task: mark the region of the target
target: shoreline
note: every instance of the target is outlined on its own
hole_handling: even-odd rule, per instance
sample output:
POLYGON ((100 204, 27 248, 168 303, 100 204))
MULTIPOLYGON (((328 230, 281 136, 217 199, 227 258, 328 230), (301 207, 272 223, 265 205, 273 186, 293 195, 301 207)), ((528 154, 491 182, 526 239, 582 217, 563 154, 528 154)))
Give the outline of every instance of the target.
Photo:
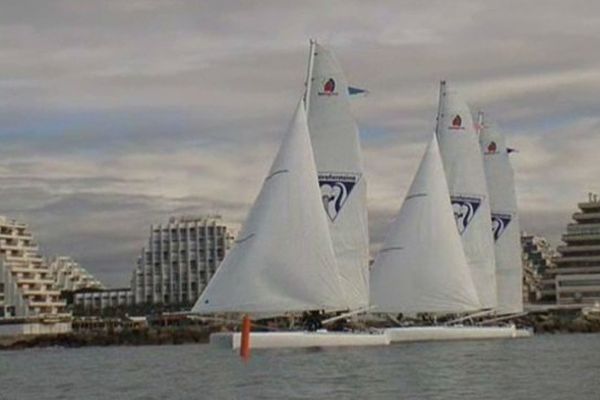
MULTIPOLYGON (((116 330, 83 330, 59 334, 10 336, 0 337, 0 350, 18 350, 32 348, 57 346, 67 348, 75 348, 95 346, 120 346, 175 345, 196 343, 201 344, 208 343, 210 334, 232 328, 232 326, 216 325, 205 326, 191 325, 185 326, 134 328, 128 328, 116 330)), ((532 327, 536 335, 583 333, 600 333, 600 319, 587 319, 581 316, 570 313, 547 313, 542 314, 534 314, 518 318, 514 322, 520 327, 532 327)))

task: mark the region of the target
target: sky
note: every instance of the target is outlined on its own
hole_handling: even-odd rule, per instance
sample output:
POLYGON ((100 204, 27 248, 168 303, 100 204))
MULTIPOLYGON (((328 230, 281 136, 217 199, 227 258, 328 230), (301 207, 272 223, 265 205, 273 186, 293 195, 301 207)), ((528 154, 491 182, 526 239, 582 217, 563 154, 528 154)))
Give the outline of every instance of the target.
POLYGON ((505 132, 509 146, 520 150, 513 157, 522 229, 548 237, 556 245, 578 202, 586 200, 588 191, 600 191, 598 152, 600 145, 600 2, 588 1, 311 1, 57 0, 4 0, 0 5, 0 214, 28 222, 45 256, 70 255, 108 286, 127 286, 138 255, 146 242, 151 224, 167 223, 169 216, 218 213, 238 228, 258 192, 304 86, 309 38, 316 38, 335 52, 352 85, 369 89, 369 96, 351 102, 360 128, 368 183, 370 229, 374 252, 384 236, 388 222, 400 206, 435 124, 439 80, 447 78, 469 103, 474 113, 481 110, 505 132))

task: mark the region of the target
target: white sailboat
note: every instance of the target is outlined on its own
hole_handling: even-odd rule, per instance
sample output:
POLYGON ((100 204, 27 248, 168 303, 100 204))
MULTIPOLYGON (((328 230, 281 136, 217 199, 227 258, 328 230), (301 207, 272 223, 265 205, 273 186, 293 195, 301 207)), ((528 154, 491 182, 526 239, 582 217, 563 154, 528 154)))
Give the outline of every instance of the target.
POLYGON ((482 157, 470 110, 456 91, 448 89, 446 82, 442 81, 440 87, 439 106, 436 131, 453 207, 456 220, 479 300, 483 308, 492 309, 497 306, 496 273, 494 255, 494 245, 491 232, 490 209, 482 157))
POLYGON ((495 127, 484 124, 483 113, 479 113, 478 123, 480 135, 479 139, 483 156, 491 209, 493 234, 495 245, 496 277, 498 302, 496 309, 498 314, 508 314, 519 313, 523 311, 522 276, 520 233, 515 187, 514 176, 509 157, 509 151, 505 144, 504 136, 495 127))
POLYGON ((322 196, 323 205, 328 221, 337 260, 349 309, 354 310, 368 306, 369 300, 368 264, 369 244, 367 214, 366 182, 360 146, 358 129, 351 112, 349 101, 350 91, 346 78, 338 62, 332 52, 315 41, 311 41, 307 80, 306 103, 309 131, 311 138, 322 196))
POLYGON ((386 240, 371 269, 371 304, 376 312, 397 313, 454 313, 474 311, 481 308, 456 225, 437 141, 434 135, 425 152, 404 202, 387 235, 386 240))
MULTIPOLYGON (((291 126, 284 138, 269 173, 235 244, 192 309, 192 313, 234 313, 282 315, 286 313, 310 310, 343 310, 348 308, 325 214, 322 209, 322 202, 307 124, 304 106, 301 101, 296 110, 291 126)), ((352 334, 329 332, 255 332, 250 335, 253 348, 335 346, 378 345, 387 344, 386 335, 352 334)), ((223 343, 234 348, 241 347, 242 337, 240 333, 220 333, 211 335, 211 342, 223 343)))

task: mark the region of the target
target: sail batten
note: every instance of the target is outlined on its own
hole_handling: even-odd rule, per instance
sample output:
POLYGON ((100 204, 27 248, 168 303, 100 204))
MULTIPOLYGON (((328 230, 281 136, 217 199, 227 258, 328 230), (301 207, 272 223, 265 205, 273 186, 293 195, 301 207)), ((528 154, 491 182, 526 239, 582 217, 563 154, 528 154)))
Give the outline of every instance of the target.
POLYGON ((338 62, 330 50, 311 40, 311 58, 309 62, 306 103, 309 127, 322 195, 323 208, 329 221, 329 226, 342 280, 343 289, 350 308, 355 309, 367 306, 369 301, 368 264, 369 240, 368 235, 366 197, 366 183, 360 146, 358 128, 350 110, 349 91, 346 78, 338 62))
POLYGON ((240 239, 227 254, 225 258, 192 310, 198 313, 231 312, 256 313, 280 313, 310 310, 341 310, 348 309, 326 219, 322 211, 322 203, 304 108, 300 101, 290 127, 282 142, 278 153, 239 235, 240 239))
POLYGON ((523 311, 522 278, 520 231, 513 170, 509 158, 509 150, 506 146, 504 136, 494 125, 486 125, 483 120, 483 115, 481 112, 478 123, 480 130, 480 144, 484 159, 484 166, 490 198, 496 265, 496 276, 498 296, 497 313, 518 313, 523 311))
POLYGON ((398 214, 392 223, 387 235, 384 246, 377 256, 371 270, 370 286, 371 290, 371 303, 378 312, 403 313, 449 313, 471 311, 479 309, 480 305, 456 226, 450 201, 448 189, 436 138, 434 137, 428 146, 406 197, 398 214))
POLYGON ((481 152, 470 109, 458 94, 447 87, 446 82, 440 84, 440 97, 436 131, 456 221, 461 237, 465 253, 482 307, 491 309, 497 306, 496 275, 489 200, 481 152))

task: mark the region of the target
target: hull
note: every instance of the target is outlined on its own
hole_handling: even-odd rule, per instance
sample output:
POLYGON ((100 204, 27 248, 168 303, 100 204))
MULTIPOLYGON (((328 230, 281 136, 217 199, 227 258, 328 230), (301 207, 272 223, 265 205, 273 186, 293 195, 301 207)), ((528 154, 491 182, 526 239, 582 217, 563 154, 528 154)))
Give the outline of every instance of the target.
POLYGON ((502 327, 496 327, 438 326, 432 326, 430 327, 414 327, 392 328, 386 329, 385 333, 392 343, 427 341, 475 340, 503 339, 524 338, 530 337, 533 335, 531 331, 524 329, 518 329, 514 326, 502 327))
MULTIPOLYGON (((250 335, 250 349, 302 348, 331 347, 384 346, 390 343, 387 335, 382 332, 372 334, 368 333, 323 332, 311 332, 300 331, 296 332, 252 332, 250 335)), ((237 332, 224 332, 210 335, 210 344, 219 347, 223 347, 235 350, 240 349, 241 337, 241 333, 237 332)))
MULTIPOLYGON (((527 338, 533 335, 531 331, 523 329, 518 329, 512 326, 506 327, 474 327, 455 326, 451 327, 412 327, 388 328, 375 333, 317 332, 252 332, 250 336, 250 348, 255 349, 301 348, 384 346, 395 343, 431 341, 478 340, 527 338)), ((241 341, 241 334, 237 332, 222 332, 210 334, 210 344, 216 347, 239 350, 241 341)))

